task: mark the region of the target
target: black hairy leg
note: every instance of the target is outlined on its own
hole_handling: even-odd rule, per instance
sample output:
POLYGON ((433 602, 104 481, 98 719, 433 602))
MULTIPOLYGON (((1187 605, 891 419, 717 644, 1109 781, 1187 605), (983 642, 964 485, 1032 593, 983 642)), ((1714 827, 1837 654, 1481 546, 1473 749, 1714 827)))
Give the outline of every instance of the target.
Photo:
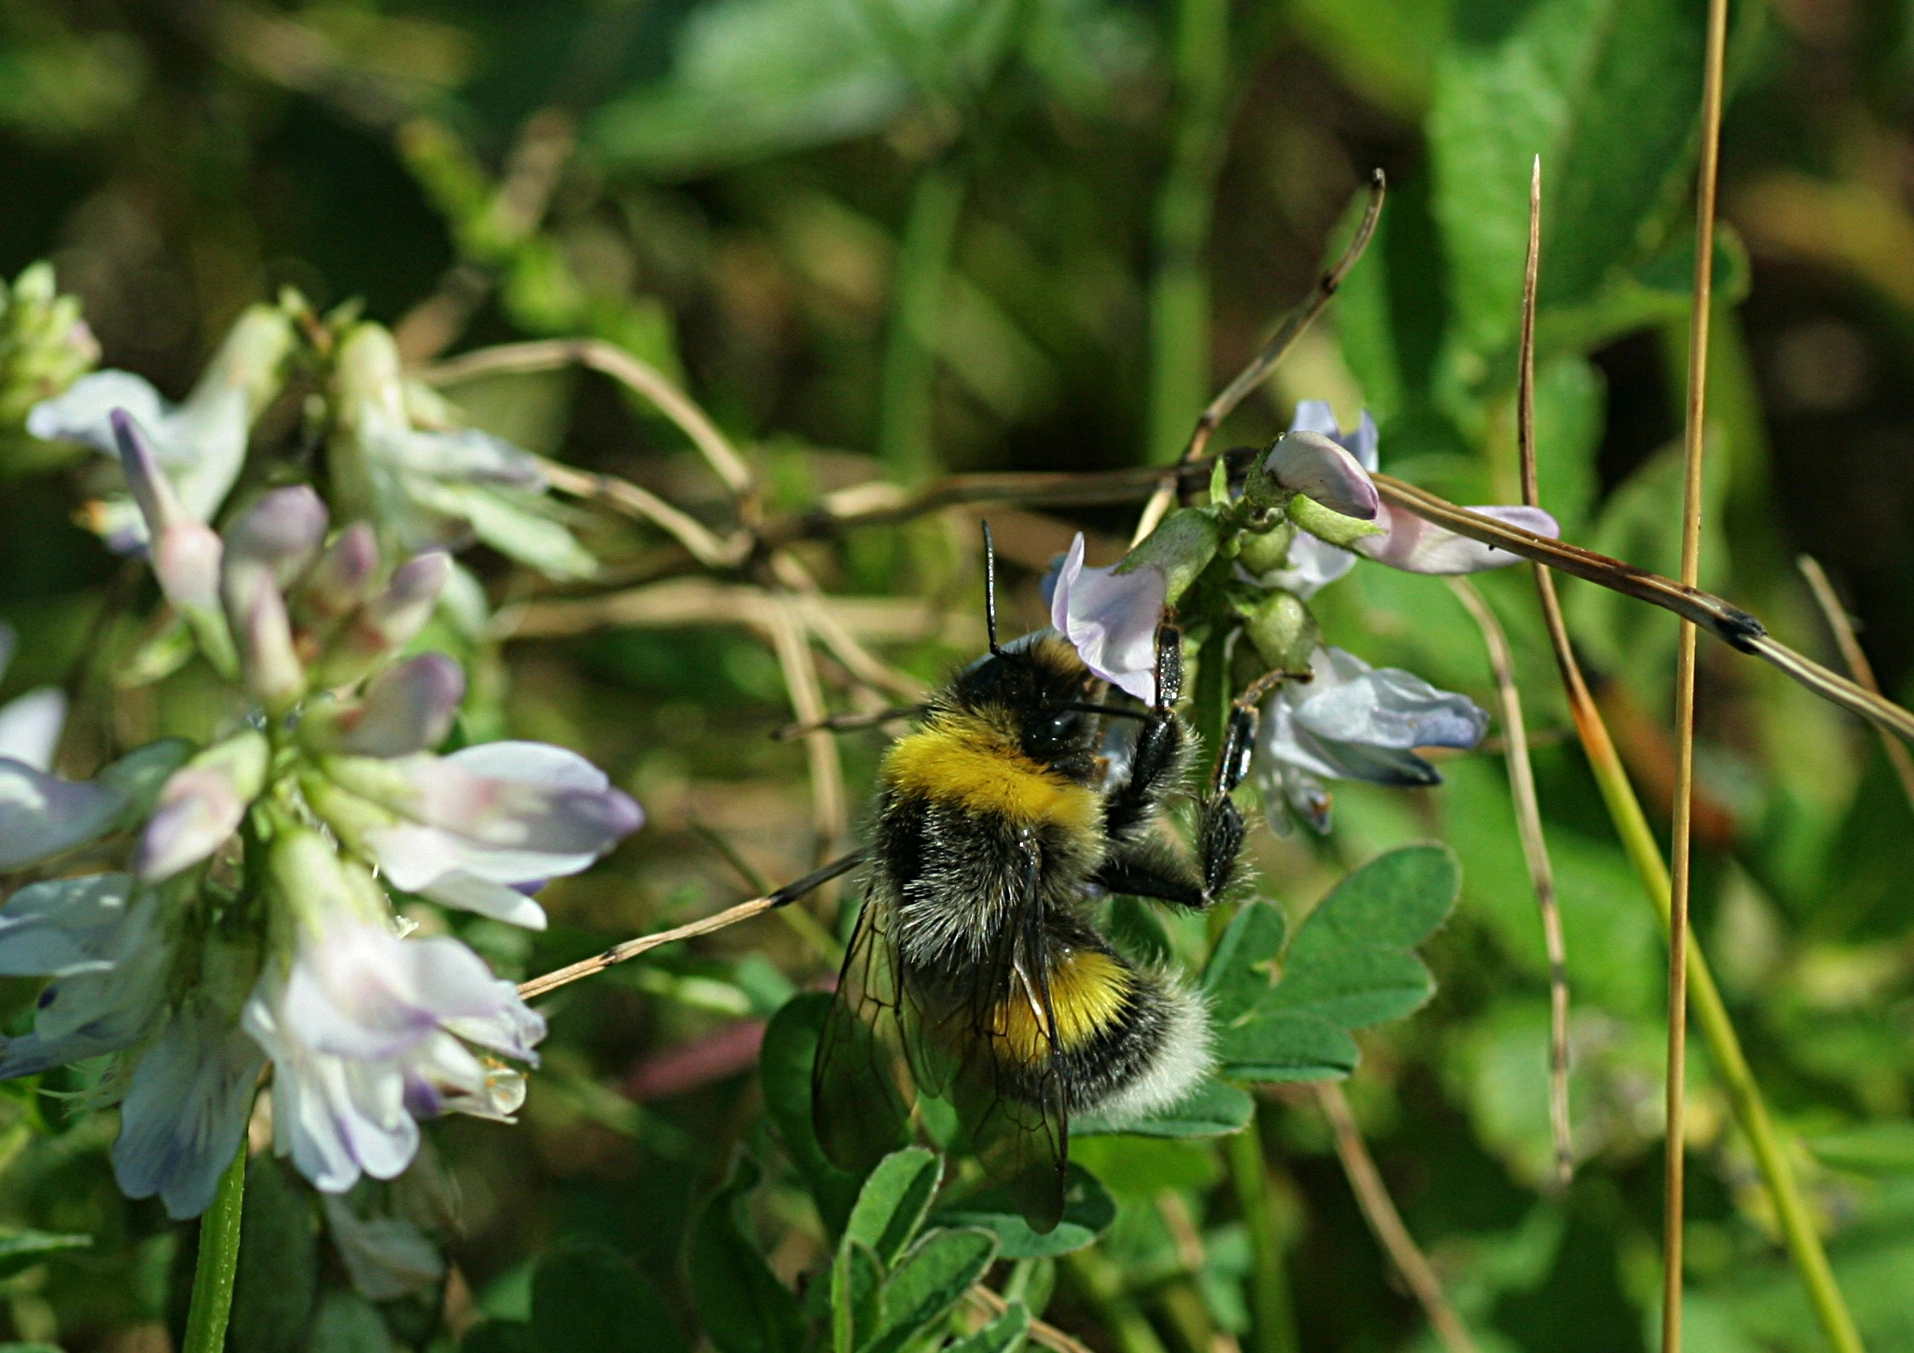
POLYGON ((1200 802, 1194 858, 1139 828, 1148 823, 1175 782, 1183 762, 1185 732, 1172 709, 1183 689, 1179 633, 1165 624, 1157 635, 1157 701, 1143 721, 1132 755, 1128 776, 1106 796, 1105 821, 1112 846, 1095 880, 1111 892, 1153 898, 1196 909, 1207 907, 1221 896, 1233 878, 1246 828, 1230 794, 1247 774, 1256 730, 1254 706, 1233 706, 1211 784, 1200 802))

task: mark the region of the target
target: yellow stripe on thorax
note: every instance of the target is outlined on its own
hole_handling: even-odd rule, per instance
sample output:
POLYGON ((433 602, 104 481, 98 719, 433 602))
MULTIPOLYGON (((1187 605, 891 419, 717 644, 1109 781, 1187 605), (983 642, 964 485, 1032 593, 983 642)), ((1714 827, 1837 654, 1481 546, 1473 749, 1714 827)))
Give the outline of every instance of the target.
MULTIPOLYGON (((1050 971, 1048 982, 1051 1007, 1055 1017, 1059 1042, 1065 1051, 1073 1050, 1107 1028, 1121 1011, 1133 979, 1132 973, 1111 956, 1095 950, 1080 950, 1070 953, 1050 971)), ((993 1023, 1013 1059, 1025 1065, 1035 1065, 1049 1056, 1049 1042, 1038 1007, 1020 985, 1014 985, 1006 1001, 996 1011, 993 1023)))
POLYGON ((885 760, 881 778, 896 791, 1003 817, 1018 826, 1054 825, 1073 832, 1094 829, 1100 822, 1100 804, 1091 790, 1025 757, 1006 733, 971 715, 945 714, 933 724, 894 743, 885 760))

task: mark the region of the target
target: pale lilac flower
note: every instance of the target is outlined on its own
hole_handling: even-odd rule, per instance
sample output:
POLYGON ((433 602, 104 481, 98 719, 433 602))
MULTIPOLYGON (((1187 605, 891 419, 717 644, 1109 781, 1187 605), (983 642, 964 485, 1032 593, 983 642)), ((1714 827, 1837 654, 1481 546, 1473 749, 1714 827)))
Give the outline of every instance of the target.
MULTIPOLYGON (((1402 509, 1393 509, 1384 505, 1378 515, 1376 523, 1385 527, 1385 534, 1358 541, 1354 549, 1369 558, 1405 571, 1439 575, 1467 574, 1505 567, 1521 561, 1521 556, 1463 536, 1402 509)), ((1549 538, 1559 538, 1560 526, 1544 509, 1517 505, 1485 505, 1467 509, 1549 538)))
MULTIPOLYGON (((280 365, 294 344, 290 321, 282 310, 256 305, 240 317, 185 403, 170 406, 146 380, 127 371, 107 370, 80 377, 61 395, 36 405, 27 416, 27 431, 40 439, 82 442, 110 455, 117 450, 111 414, 123 410, 150 435, 158 463, 177 488, 180 504, 193 521, 209 522, 228 493, 244 461, 251 422, 278 391, 280 365)), ((147 541, 151 517, 123 498, 95 505, 93 527, 116 551, 131 551, 147 541)))
POLYGON ((111 1152, 118 1184, 129 1199, 161 1195, 169 1216, 178 1221, 201 1214, 211 1204, 221 1173, 231 1163, 247 1124, 257 1084, 266 1059, 259 1045, 240 1028, 233 1014, 198 994, 189 996, 171 1016, 154 1044, 142 1055, 120 1107, 121 1130, 111 1152))
POLYGON ((38 883, 19 889, 0 911, 0 975, 44 975, 56 978, 39 997, 33 1032, 6 1040, 0 1059, 0 1080, 127 1048, 146 1036, 161 1011, 175 938, 163 930, 156 895, 124 874, 100 874, 38 883))
POLYGON ((263 789, 270 751, 266 737, 250 728, 205 751, 168 778, 160 793, 155 811, 143 829, 134 864, 134 873, 144 882, 160 882, 211 856, 237 830, 250 803, 263 789))
POLYGON ((1091 672, 1147 704, 1156 703, 1156 638, 1166 602, 1169 581, 1162 569, 1145 563, 1123 573, 1121 564, 1105 568, 1085 568, 1085 538, 1078 532, 1054 580, 1049 600, 1053 626, 1074 646, 1091 672))
MULTIPOLYGON (((1279 438, 1266 457, 1263 465, 1282 487, 1302 494, 1337 513, 1362 520, 1374 520, 1381 503, 1367 468, 1341 443, 1324 434, 1306 429, 1291 431, 1279 438)), ((1373 421, 1364 426, 1373 434, 1373 421)))
POLYGON ((464 694, 465 681, 462 668, 452 659, 440 653, 425 653, 387 670, 370 683, 361 702, 337 720, 336 747, 344 753, 382 758, 394 758, 425 750, 442 742, 451 729, 464 694))
POLYGON ((341 1193, 363 1176, 392 1179, 410 1163, 419 1142, 416 1116, 460 1108, 474 1085, 483 1087, 484 1067, 461 1038, 535 1064, 534 1044, 544 1035, 544 1021, 519 1000, 514 984, 494 977, 477 955, 452 938, 403 940, 377 924, 334 914, 303 934, 288 972, 264 975, 243 1013, 244 1026, 275 1061, 274 1118, 277 1148, 324 1192, 341 1193))
MULTIPOLYGON (((1405 571, 1429 574, 1467 574, 1519 563, 1519 556, 1468 539, 1402 509, 1393 509, 1377 500, 1374 513, 1349 513, 1334 503, 1318 498, 1324 505, 1348 515, 1363 517, 1382 527, 1384 533, 1364 538, 1347 551, 1299 530, 1289 547, 1287 565, 1255 580, 1266 586, 1282 588, 1306 599, 1353 568, 1357 554, 1405 571)), ((1315 433, 1348 453, 1364 473, 1373 474, 1378 468, 1378 432, 1372 416, 1365 410, 1357 430, 1342 433, 1326 400, 1299 401, 1290 433, 1315 433)), ((1550 537, 1559 537, 1559 524, 1540 508, 1492 505, 1468 509, 1550 537)))
POLYGON ((1321 779, 1353 779, 1398 786, 1432 785, 1441 782, 1435 767, 1414 752, 1419 747, 1472 748, 1486 731, 1489 716, 1464 695, 1443 692, 1402 669, 1375 669, 1354 655, 1337 648, 1318 648, 1311 658, 1312 681, 1286 682, 1263 703, 1253 766, 1274 826, 1283 827, 1277 806, 1284 801, 1317 831, 1328 831, 1330 796, 1321 779))
POLYGON ((365 842, 389 883, 441 903, 536 929, 547 924, 543 909, 520 888, 582 871, 643 822, 642 810, 589 761, 567 750, 539 743, 504 741, 470 746, 443 758, 421 753, 384 763, 397 776, 376 784, 344 765, 347 789, 365 789, 406 820, 364 832, 365 842))

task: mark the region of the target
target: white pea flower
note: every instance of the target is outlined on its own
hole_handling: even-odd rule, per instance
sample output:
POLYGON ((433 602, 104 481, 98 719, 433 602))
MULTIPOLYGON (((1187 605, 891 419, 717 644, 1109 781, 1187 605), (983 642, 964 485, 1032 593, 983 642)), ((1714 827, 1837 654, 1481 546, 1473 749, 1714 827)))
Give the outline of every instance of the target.
POLYGON ((1078 532, 1053 581, 1047 580, 1053 627, 1073 644, 1091 672, 1147 704, 1156 703, 1156 635, 1162 620, 1169 584, 1167 575, 1154 564, 1140 564, 1125 572, 1120 564, 1105 568, 1085 568, 1085 538, 1078 532))
POLYGON ((534 1045, 544 1036, 544 1020, 520 1002, 514 984, 493 977, 481 958, 450 938, 400 939, 382 925, 334 913, 302 935, 288 970, 264 975, 243 1014, 244 1027, 274 1061, 274 1119, 277 1149, 324 1192, 342 1193, 364 1175, 388 1180, 406 1169, 418 1147, 417 1116, 475 1106, 492 1117, 504 1103, 516 1107, 512 1089, 488 1099, 486 1065, 467 1042, 534 1064, 534 1045))
POLYGON ((1465 696, 1441 691, 1402 669, 1376 669, 1343 649, 1318 647, 1311 658, 1312 681, 1283 683, 1263 704, 1253 764, 1259 788, 1278 831, 1286 827, 1278 806, 1285 803, 1320 833, 1329 830, 1330 797, 1322 779, 1352 779, 1399 786, 1433 785, 1441 781, 1436 768, 1414 752, 1419 747, 1473 748, 1488 728, 1488 714, 1465 696))
MULTIPOLYGON (((60 395, 35 405, 27 417, 27 431, 42 439, 80 442, 112 456, 118 451, 111 416, 117 410, 131 416, 151 438, 157 460, 177 490, 182 509, 196 522, 210 522, 230 490, 244 461, 251 423, 280 390, 280 370, 295 341, 289 316, 279 308, 255 304, 241 316, 185 402, 172 406, 142 377, 120 370, 104 370, 80 377, 60 395)), ((116 551, 131 551, 147 541, 150 518, 124 497, 93 504, 90 524, 116 551)))
MULTIPOLYGON (((67 703, 64 693, 58 687, 48 686, 33 689, 0 706, 0 759, 10 760, 41 772, 49 770, 65 722, 67 703)), ((10 625, 0 622, 0 674, 4 674, 17 648, 18 634, 10 625)))
MULTIPOLYGON (((1347 508, 1283 478, 1283 469, 1272 466, 1279 480, 1343 514, 1371 521, 1383 531, 1355 542, 1352 552, 1299 530, 1291 543, 1286 564, 1255 579, 1264 586, 1281 588, 1306 599, 1353 568, 1357 554, 1405 571, 1448 575, 1478 572, 1520 562, 1520 556, 1463 537, 1402 509, 1382 504, 1370 482, 1366 496, 1349 482, 1350 471, 1360 469, 1365 480, 1378 469, 1378 431, 1372 416, 1365 410, 1356 429, 1343 433, 1326 401, 1299 400, 1289 436, 1277 443, 1278 452, 1299 433, 1314 434, 1352 458, 1353 466, 1332 458, 1315 439, 1297 444, 1290 475, 1318 480, 1323 491, 1342 499, 1347 508), (1374 511, 1347 510, 1366 506, 1373 497, 1374 511)), ((1560 527, 1543 509, 1520 506, 1487 505, 1468 509, 1548 537, 1559 537, 1560 527)))
POLYGON ((582 872, 644 821, 642 809, 587 760, 568 750, 533 742, 505 741, 469 746, 442 758, 421 751, 383 761, 365 757, 332 757, 323 764, 328 779, 349 798, 313 783, 307 797, 346 839, 356 840, 392 885, 447 905, 539 930, 547 924, 544 910, 527 894, 548 879, 582 872))

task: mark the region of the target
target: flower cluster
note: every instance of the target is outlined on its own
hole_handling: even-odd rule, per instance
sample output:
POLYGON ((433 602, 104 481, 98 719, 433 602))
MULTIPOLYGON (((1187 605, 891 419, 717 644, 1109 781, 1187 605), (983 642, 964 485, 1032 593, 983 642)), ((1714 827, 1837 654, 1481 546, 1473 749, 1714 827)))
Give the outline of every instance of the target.
MULTIPOLYGON (((95 860, 117 830, 134 834, 122 869, 51 877, 19 889, 0 910, 0 974, 50 976, 30 1030, 0 1049, 0 1079, 107 1054, 115 1059, 97 1094, 122 1106, 115 1172, 130 1197, 160 1195, 174 1217, 203 1211, 244 1130, 261 1070, 271 1062, 275 1143, 323 1190, 403 1171, 418 1147, 417 1119, 448 1110, 507 1118, 523 1098, 523 1075, 503 1058, 532 1064, 544 1021, 457 939, 402 937, 387 887, 527 927, 546 922, 533 895, 546 879, 583 870, 643 821, 639 807, 579 755, 543 744, 502 741, 438 755, 464 697, 461 668, 440 653, 402 654, 430 617, 452 566, 444 553, 421 553, 386 573, 374 529, 361 521, 329 534, 329 512, 308 487, 270 490, 216 534, 182 499, 152 438, 124 408, 107 415, 160 587, 210 663, 242 691, 244 713, 225 736, 198 751, 175 739, 140 749, 89 782, 68 781, 47 772, 46 712, 0 750, 0 870, 51 864, 92 842, 95 860)), ((0 709, 0 733, 34 720, 0 709)))
MULTIPOLYGON (((291 292, 277 305, 253 305, 243 312, 186 400, 174 406, 138 374, 113 369, 39 382, 25 428, 36 438, 80 443, 116 457, 112 413, 122 409, 140 424, 186 515, 203 524, 214 520, 238 479, 256 423, 286 389, 286 374, 300 359, 321 368, 328 469, 344 514, 373 523, 381 545, 405 554, 431 548, 456 549, 476 539, 551 577, 574 578, 594 573, 597 564, 553 513, 546 476, 536 458, 496 436, 461 425, 452 407, 427 386, 404 375, 393 337, 377 323, 356 322, 320 353, 302 346, 302 329, 314 323, 301 298, 291 292)), ((132 495, 113 493, 89 505, 87 523, 116 550, 130 553, 146 544, 145 516, 132 495)))
MULTIPOLYGON (((1109 568, 1086 568, 1081 534, 1047 583, 1053 626, 1074 644, 1093 673, 1147 703, 1155 696, 1156 632, 1165 610, 1201 579, 1222 591, 1264 663, 1283 676, 1262 704, 1254 767, 1273 826, 1287 830, 1285 807, 1320 832, 1329 830, 1330 796, 1322 780, 1341 778, 1396 785, 1438 784, 1440 775, 1414 748, 1472 748, 1486 730, 1489 716, 1465 696, 1442 692, 1402 669, 1376 669, 1342 649, 1324 646, 1306 601, 1366 558, 1407 572, 1464 575, 1516 563, 1517 555, 1476 542, 1382 501, 1371 476, 1378 469, 1378 428, 1366 410, 1356 430, 1343 432, 1325 401, 1301 401, 1290 429, 1260 458, 1240 496, 1226 495, 1219 476, 1210 506, 1175 512, 1125 558, 1109 568)), ((1554 519, 1536 507, 1484 506, 1470 509, 1549 537, 1560 534, 1554 519)))

